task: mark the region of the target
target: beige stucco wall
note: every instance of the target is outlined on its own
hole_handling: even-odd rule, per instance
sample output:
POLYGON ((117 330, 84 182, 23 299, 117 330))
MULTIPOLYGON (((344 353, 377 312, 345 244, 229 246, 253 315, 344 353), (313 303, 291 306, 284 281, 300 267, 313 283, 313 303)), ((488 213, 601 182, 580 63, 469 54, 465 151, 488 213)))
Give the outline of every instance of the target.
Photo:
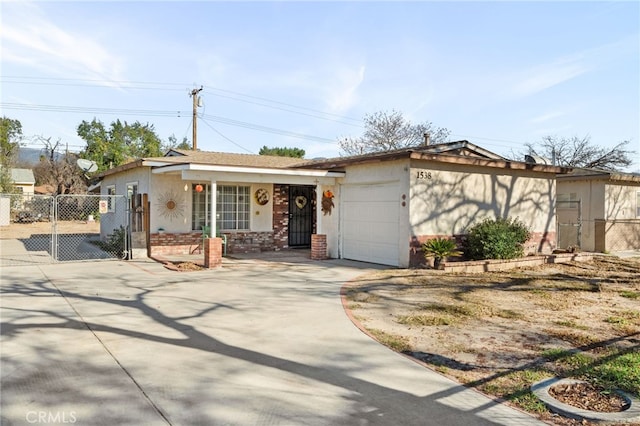
MULTIPOLYGON (((152 185, 153 191, 150 197, 152 211, 151 220, 151 229, 154 233, 160 226, 168 232, 180 233, 192 231, 192 185, 198 183, 207 184, 207 181, 183 181, 179 175, 152 175, 152 185), (162 201, 173 195, 176 201, 183 210, 182 214, 177 217, 162 214, 162 201)), ((250 210, 250 231, 259 232, 267 232, 272 230, 273 222, 273 184, 269 183, 251 184, 244 183, 218 181, 216 185, 231 185, 250 186, 251 205, 250 210), (264 205, 259 205, 254 198, 255 191, 260 188, 268 189, 269 195, 269 201, 264 205)))
POLYGON ((162 227, 166 232, 175 233, 185 233, 191 231, 191 184, 181 180, 180 176, 174 175, 151 174, 149 191, 145 191, 139 187, 139 192, 149 194, 149 200, 151 213, 150 218, 150 231, 155 232, 162 227), (170 211, 165 206, 169 199, 173 200, 176 204, 176 208, 170 211), (185 184, 187 189, 185 192, 185 184))
POLYGON ((411 165, 410 175, 411 183, 411 196, 410 223, 412 235, 447 235, 464 234, 470 226, 485 218, 506 217, 517 217, 532 229, 533 233, 555 232, 556 224, 553 208, 555 197, 555 179, 553 175, 521 170, 495 169, 483 167, 473 167, 422 161, 414 161, 411 165))
POLYGON ((605 201, 604 205, 605 213, 605 219, 610 220, 636 219, 637 197, 637 193, 640 192, 640 185, 634 185, 614 183, 608 183, 605 187, 605 201))
POLYGON ((339 253, 338 249, 339 243, 339 215, 340 189, 340 185, 318 185, 316 188, 316 202, 318 219, 316 223, 316 234, 323 234, 327 236, 327 249, 329 258, 339 258, 339 253), (334 207, 327 213, 322 212, 322 202, 323 192, 329 190, 334 195, 333 202, 334 207))
MULTIPOLYGON (((575 193, 577 198, 582 201, 582 229, 581 248, 586 251, 612 250, 608 242, 621 239, 613 235, 612 225, 600 223, 600 234, 599 241, 596 241, 597 231, 596 233, 597 221, 635 220, 637 197, 637 193, 640 189, 640 185, 633 184, 626 182, 608 182, 604 180, 579 180, 559 179, 557 185, 557 194, 568 194, 575 193), (607 234, 605 243, 603 233, 605 229, 607 234)), ((563 220, 563 216, 559 216, 559 221, 563 220)), ((619 225, 616 229, 623 229, 619 225)), ((623 230, 618 233, 624 234, 623 230)))

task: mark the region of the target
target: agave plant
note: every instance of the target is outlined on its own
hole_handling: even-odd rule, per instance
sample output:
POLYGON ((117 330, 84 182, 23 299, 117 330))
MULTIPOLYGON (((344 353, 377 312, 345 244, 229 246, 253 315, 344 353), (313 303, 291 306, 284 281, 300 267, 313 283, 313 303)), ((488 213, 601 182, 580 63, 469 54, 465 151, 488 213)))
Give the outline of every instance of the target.
POLYGON ((446 238, 436 238, 427 241, 422 246, 423 251, 425 254, 425 258, 434 256, 434 269, 439 269, 442 260, 450 256, 457 256, 463 254, 457 248, 456 241, 446 238))

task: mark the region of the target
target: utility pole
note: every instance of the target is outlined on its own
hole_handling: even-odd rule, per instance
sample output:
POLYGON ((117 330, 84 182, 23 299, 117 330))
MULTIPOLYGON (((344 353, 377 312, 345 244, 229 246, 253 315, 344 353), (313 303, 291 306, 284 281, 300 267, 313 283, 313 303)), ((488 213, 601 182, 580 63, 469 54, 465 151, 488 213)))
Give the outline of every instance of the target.
POLYGON ((192 136, 192 150, 197 150, 197 108, 200 104, 200 98, 197 94, 203 90, 203 85, 198 89, 193 89, 190 93, 190 95, 193 99, 193 113, 192 136))

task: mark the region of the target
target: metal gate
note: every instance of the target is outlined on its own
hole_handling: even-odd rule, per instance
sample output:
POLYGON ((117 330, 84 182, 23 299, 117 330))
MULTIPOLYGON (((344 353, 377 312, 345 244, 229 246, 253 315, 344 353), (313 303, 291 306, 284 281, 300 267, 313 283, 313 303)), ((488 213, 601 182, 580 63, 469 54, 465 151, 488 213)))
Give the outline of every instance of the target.
POLYGON ((50 196, 26 194, 0 194, 0 266, 25 265, 40 263, 125 259, 129 254, 130 234, 129 204, 126 196, 102 195, 66 195, 50 196))
POLYGON ((556 211, 557 235, 557 247, 563 249, 580 248, 582 244, 582 209, 581 200, 558 200, 556 211))

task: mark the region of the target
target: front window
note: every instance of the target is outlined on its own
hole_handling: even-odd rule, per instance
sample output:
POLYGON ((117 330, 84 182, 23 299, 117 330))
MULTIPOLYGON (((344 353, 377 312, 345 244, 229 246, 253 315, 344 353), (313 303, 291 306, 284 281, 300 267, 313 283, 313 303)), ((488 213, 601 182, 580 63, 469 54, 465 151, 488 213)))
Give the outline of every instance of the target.
POLYGON ((209 215, 210 198, 210 185, 206 184, 192 184, 192 230, 197 231, 202 230, 202 226, 209 226, 209 215))
POLYGON ((127 195, 128 199, 130 199, 134 197, 138 192, 138 184, 137 182, 133 182, 131 183, 127 183, 127 195))
POLYGON ((114 212, 115 210, 115 203, 116 187, 114 186, 108 186, 107 189, 107 196, 108 194, 107 201, 107 208, 108 212, 114 212))
MULTIPOLYGON (((218 185, 216 196, 216 228, 219 230, 248 230, 250 227, 250 186, 218 185)), ((210 184, 192 184, 192 229, 195 231, 201 231, 203 226, 209 226, 210 213, 211 191, 210 184)))
POLYGON ((217 208, 217 221, 216 225, 219 230, 248 230, 250 226, 250 186, 237 186, 221 185, 217 187, 217 208))
POLYGON ((579 200, 576 193, 564 193, 557 195, 557 202, 558 208, 571 209, 579 209, 579 200))

